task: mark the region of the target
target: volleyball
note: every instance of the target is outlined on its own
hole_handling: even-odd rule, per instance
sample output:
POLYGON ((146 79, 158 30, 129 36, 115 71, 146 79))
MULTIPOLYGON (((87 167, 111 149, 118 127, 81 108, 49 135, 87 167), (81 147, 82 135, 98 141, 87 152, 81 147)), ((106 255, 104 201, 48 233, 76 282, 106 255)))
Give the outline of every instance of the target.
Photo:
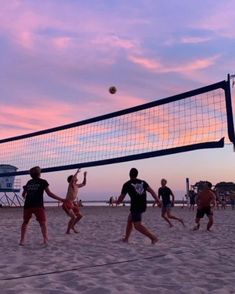
POLYGON ((117 90, 115 86, 111 86, 109 89, 110 94, 115 94, 117 90))

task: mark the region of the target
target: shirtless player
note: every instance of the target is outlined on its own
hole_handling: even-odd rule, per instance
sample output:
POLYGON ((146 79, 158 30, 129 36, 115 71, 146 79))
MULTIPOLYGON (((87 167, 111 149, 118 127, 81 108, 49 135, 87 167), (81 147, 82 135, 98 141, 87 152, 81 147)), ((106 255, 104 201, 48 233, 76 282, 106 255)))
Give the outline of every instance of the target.
POLYGON ((75 228, 75 224, 79 222, 82 217, 83 217, 79 210, 79 206, 76 200, 78 192, 78 189, 85 186, 86 184, 86 178, 87 172, 84 172, 84 178, 82 183, 78 185, 77 180, 78 182, 77 176, 80 170, 78 169, 76 173, 74 175, 70 175, 67 179, 67 180, 69 184, 67 192, 66 199, 62 206, 62 207, 67 214, 70 218, 67 229, 66 233, 69 234, 71 229, 76 233, 78 233, 76 229, 75 228))
POLYGON ((203 190, 198 194, 197 201, 198 209, 197 207, 196 221, 195 219, 196 225, 194 228, 194 230, 198 230, 200 226, 200 219, 204 217, 204 214, 206 214, 209 220, 207 226, 207 230, 209 231, 213 224, 213 213, 212 208, 216 207, 215 206, 216 202, 216 198, 214 194, 211 190, 212 184, 209 182, 205 182, 203 190))

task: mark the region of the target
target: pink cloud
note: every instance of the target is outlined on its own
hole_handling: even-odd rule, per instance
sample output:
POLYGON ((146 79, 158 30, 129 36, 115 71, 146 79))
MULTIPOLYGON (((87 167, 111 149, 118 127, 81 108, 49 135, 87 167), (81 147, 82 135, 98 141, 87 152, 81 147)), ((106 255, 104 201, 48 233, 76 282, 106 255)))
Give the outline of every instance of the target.
POLYGON ((72 38, 68 37, 56 37, 58 38, 53 38, 52 40, 52 44, 58 49, 65 49, 69 47, 70 47, 70 46, 72 42, 72 38))
POLYGON ((21 135, 26 132, 27 133, 43 129, 56 126, 70 122, 72 121, 68 114, 74 111, 73 105, 70 105, 66 103, 50 100, 37 99, 37 106, 30 105, 30 104, 26 107, 20 105, 16 106, 10 106, 3 103, 1 104, 3 111, 0 111, 1 125, 5 127, 1 127, 1 138, 14 136, 17 135, 21 135))
POLYGON ((214 56, 206 58, 201 58, 188 62, 182 63, 184 64, 172 66, 172 65, 165 64, 162 62, 157 61, 153 59, 139 56, 129 56, 129 60, 134 63, 148 70, 155 72, 162 73, 166 73, 175 72, 182 73, 195 71, 205 69, 215 64, 218 59, 221 55, 214 55, 214 56))
POLYGON ((183 36, 185 37, 178 38, 174 38, 172 37, 167 39, 164 43, 164 45, 169 46, 173 46, 173 45, 182 43, 183 44, 198 44, 207 42, 211 40, 213 38, 211 37, 190 36, 183 36))
POLYGON ((129 60, 135 64, 136 64, 146 69, 153 71, 162 71, 163 69, 163 65, 161 63, 156 61, 152 59, 139 56, 134 56, 130 55, 129 58, 129 60))
POLYGON ((17 39, 16 37, 18 43, 23 47, 27 49, 33 50, 32 49, 34 48, 34 44, 35 40, 34 35, 29 32, 25 31, 20 31, 22 32, 18 32, 17 37, 17 39))
POLYGON ((234 39, 235 37, 234 25, 235 13, 235 8, 234 1, 232 0, 227 0, 229 1, 217 2, 214 10, 213 13, 208 14, 203 18, 205 19, 200 19, 200 22, 195 21, 193 27, 214 31, 216 35, 224 36, 225 37, 234 39))
POLYGON ((129 50, 138 50, 139 45, 136 40, 126 39, 128 38, 121 38, 121 37, 117 35, 104 34, 94 38, 92 41, 93 44, 103 47, 104 50, 110 50, 110 48, 119 48, 129 50))
POLYGON ((209 37, 196 37, 190 36, 186 36, 182 38, 181 38, 180 42, 184 44, 197 44, 207 42, 211 40, 211 38, 209 37))

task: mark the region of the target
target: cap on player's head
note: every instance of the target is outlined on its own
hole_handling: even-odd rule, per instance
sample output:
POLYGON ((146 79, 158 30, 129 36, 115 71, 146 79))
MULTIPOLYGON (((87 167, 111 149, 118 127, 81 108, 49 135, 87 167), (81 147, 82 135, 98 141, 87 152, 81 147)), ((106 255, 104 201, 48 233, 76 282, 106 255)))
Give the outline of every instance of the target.
POLYGON ((31 168, 29 172, 30 172, 30 176, 34 179, 36 179, 40 178, 41 174, 41 168, 38 166, 34 166, 36 167, 31 168))
POLYGON ((162 180, 161 178, 161 185, 165 186, 167 184, 167 180, 163 178, 162 180))
POLYGON ((129 175, 131 179, 136 178, 137 178, 138 174, 138 170, 135 168, 131 168, 130 173, 129 171, 129 175))
POLYGON ((70 183, 73 177, 73 175, 70 175, 70 177, 69 175, 67 179, 68 183, 70 183))

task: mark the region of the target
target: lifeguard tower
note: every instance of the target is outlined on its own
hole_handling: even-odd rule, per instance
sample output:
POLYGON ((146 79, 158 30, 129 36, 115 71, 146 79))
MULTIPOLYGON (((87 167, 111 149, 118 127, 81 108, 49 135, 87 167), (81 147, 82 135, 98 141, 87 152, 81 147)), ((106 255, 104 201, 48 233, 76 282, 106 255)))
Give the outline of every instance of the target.
MULTIPOLYGON (((20 180, 15 180, 15 176, 9 176, 7 177, 0 177, 0 206, 6 206, 11 207, 22 206, 23 204, 23 199, 19 196, 20 188, 20 180)), ((0 164, 0 174, 3 173, 8 173, 15 172, 17 171, 17 167, 11 165, 5 164, 0 164)))

